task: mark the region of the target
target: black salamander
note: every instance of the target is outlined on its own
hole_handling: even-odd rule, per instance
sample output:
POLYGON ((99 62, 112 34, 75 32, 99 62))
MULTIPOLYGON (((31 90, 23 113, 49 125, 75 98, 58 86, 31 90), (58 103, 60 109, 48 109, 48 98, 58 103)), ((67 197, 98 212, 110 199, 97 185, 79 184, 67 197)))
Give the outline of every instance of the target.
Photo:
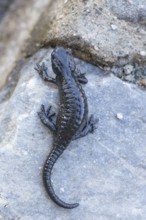
POLYGON ((97 119, 93 118, 92 114, 88 120, 88 110, 87 99, 81 85, 87 83, 87 78, 86 80, 85 74, 82 74, 78 71, 76 69, 75 63, 70 51, 61 47, 54 50, 51 55, 52 67, 53 70, 56 75, 56 78, 51 78, 48 73, 48 69, 44 63, 41 65, 37 64, 36 68, 35 68, 44 80, 57 84, 58 88, 59 88, 60 102, 59 112, 55 121, 54 119, 55 113, 51 113, 51 105, 46 111, 44 105, 41 106, 41 110, 38 114, 41 120, 54 134, 54 142, 53 147, 45 163, 43 171, 43 181, 47 192, 52 200, 58 205, 64 208, 71 209, 76 207, 80 204, 77 203, 71 204, 66 203, 59 198, 55 193, 52 186, 51 181, 51 175, 52 169, 56 161, 63 152, 67 147, 71 141, 84 136, 91 132, 92 134, 96 128, 97 119))

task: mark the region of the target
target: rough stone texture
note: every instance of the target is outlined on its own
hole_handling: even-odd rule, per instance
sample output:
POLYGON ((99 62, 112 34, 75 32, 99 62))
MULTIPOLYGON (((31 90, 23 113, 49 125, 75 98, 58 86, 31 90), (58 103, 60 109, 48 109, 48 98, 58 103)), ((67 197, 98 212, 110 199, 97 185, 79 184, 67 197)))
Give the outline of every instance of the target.
POLYGON ((0 20, 1 20, 7 11, 10 5, 14 0, 1 0, 0 3, 0 20))
POLYGON ((138 1, 140 0, 127 0, 125 1, 121 0, 115 1, 117 0, 105 0, 107 7, 109 7, 112 12, 120 19, 133 22, 137 27, 137 24, 142 25, 144 26, 142 26, 145 30, 146 20, 146 1, 144 0, 138 1))
POLYGON ((111 74, 106 74, 101 70, 96 67, 82 61, 76 60, 77 63, 82 72, 87 72, 88 84, 84 86, 88 99, 90 114, 92 113, 99 118, 98 128, 95 133, 78 140, 72 142, 68 148, 60 158, 55 165, 52 179, 56 193, 63 199, 68 202, 79 202, 80 206, 73 210, 65 210, 55 205, 47 196, 42 181, 42 167, 52 145, 52 135, 41 123, 37 115, 41 104, 50 105, 57 111, 58 105, 58 91, 55 85, 48 84, 42 81, 34 69, 36 63, 42 61, 43 55, 50 68, 50 75, 53 75, 50 63, 50 50, 42 50, 25 65, 20 74, 20 78, 15 90, 9 100, 1 103, 0 110, 0 189, 0 218, 3 220, 10 220, 14 219, 25 220, 43 220, 47 219, 52 220, 98 220, 114 220, 118 219, 125 220, 146 220, 146 214, 146 141, 146 105, 145 92, 135 85, 126 83, 111 74))
POLYGON ((122 67, 113 66, 110 70, 113 74, 125 81, 127 81, 131 83, 136 83, 144 87, 146 87, 145 83, 142 83, 146 81, 146 65, 142 66, 140 66, 136 64, 130 65, 132 64, 128 64, 122 67))
MULTIPOLYGON (((30 51, 32 51, 32 47, 36 45, 36 42, 47 45, 54 45, 59 44, 67 46, 72 47, 76 50, 77 55, 95 64, 99 63, 102 65, 111 65, 115 64, 121 66, 134 61, 141 63, 146 63, 146 56, 141 55, 146 51, 146 31, 142 28, 137 28, 137 26, 133 25, 129 22, 119 19, 112 10, 114 3, 108 4, 106 3, 110 1, 100 0, 96 0, 83 1, 73 0, 67 1, 61 0, 57 0, 52 3, 43 15, 33 34, 33 40, 31 43, 30 51), (43 33, 43 37, 40 38, 40 32, 43 33), (49 9, 50 13, 47 13, 49 9)), ((123 10, 126 1, 120 1, 121 5, 123 2, 123 7, 121 10, 123 10)), ((116 13, 120 13, 120 10, 116 13)))
POLYGON ((118 3, 114 0, 110 1, 106 0, 91 0, 87 1, 69 0, 54 0, 56 1, 47 0, 43 1, 39 0, 36 1, 30 0, 25 1, 21 0, 15 0, 11 5, 8 11, 1 21, 0 30, 0 48, 1 52, 0 57, 0 88, 4 86, 8 77, 13 71, 17 62, 27 56, 31 55, 42 46, 51 46, 62 45, 73 48, 77 56, 93 63, 102 65, 111 66, 115 65, 119 66, 136 63, 142 65, 146 63, 146 36, 145 21, 146 16, 145 1, 131 0, 126 1, 122 0, 118 1, 118 3))
POLYGON ((26 1, 20 0, 15 0, 10 6, 8 11, 5 15, 1 21, 0 26, 0 89, 4 86, 9 75, 13 70, 15 68, 16 62, 20 60, 23 56, 22 53, 25 48, 25 45, 28 40, 30 36, 31 31, 33 30, 40 17, 41 13, 43 13, 44 9, 50 2, 50 0, 24 0, 26 1))

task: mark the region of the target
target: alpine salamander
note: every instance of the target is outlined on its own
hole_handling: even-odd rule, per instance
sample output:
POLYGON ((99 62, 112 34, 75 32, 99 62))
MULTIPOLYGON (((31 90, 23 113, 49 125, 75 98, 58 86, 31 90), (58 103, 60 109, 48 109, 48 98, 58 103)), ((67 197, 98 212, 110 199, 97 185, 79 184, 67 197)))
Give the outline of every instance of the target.
POLYGON ((63 152, 67 147, 71 141, 84 136, 89 133, 93 133, 96 128, 97 119, 94 119, 92 114, 88 120, 88 112, 87 99, 81 85, 87 83, 86 75, 77 71, 75 63, 70 51, 61 47, 54 50, 51 55, 52 69, 56 75, 55 79, 49 76, 48 69, 44 63, 41 65, 37 64, 36 68, 35 68, 42 78, 46 81, 57 84, 59 89, 60 99, 60 105, 58 114, 56 120, 54 119, 55 113, 51 112, 51 105, 46 111, 44 105, 41 106, 41 110, 38 114, 43 124, 47 126, 54 134, 54 142, 53 147, 45 163, 43 171, 43 181, 47 192, 51 199, 58 205, 64 208, 69 209, 75 208, 79 205, 78 203, 70 204, 66 203, 59 198, 55 193, 52 186, 51 181, 51 175, 52 169, 56 161, 63 152))

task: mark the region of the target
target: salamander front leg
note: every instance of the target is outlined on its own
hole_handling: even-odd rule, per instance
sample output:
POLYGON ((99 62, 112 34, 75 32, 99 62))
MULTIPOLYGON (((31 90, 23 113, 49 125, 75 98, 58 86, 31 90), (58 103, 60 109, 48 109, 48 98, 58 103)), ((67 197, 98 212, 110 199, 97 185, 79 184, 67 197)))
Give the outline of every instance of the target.
POLYGON ((43 61, 42 65, 38 64, 36 66, 34 69, 37 71, 42 78, 43 80, 48 81, 52 83, 56 84, 56 79, 49 76, 49 72, 47 67, 46 66, 44 62, 43 61))
POLYGON ((55 113, 51 113, 51 106, 46 110, 45 111, 45 106, 43 105, 41 105, 41 110, 42 111, 38 112, 38 114, 43 124, 47 127, 54 133, 58 132, 57 131, 57 129, 55 121, 53 118, 55 115, 55 113))

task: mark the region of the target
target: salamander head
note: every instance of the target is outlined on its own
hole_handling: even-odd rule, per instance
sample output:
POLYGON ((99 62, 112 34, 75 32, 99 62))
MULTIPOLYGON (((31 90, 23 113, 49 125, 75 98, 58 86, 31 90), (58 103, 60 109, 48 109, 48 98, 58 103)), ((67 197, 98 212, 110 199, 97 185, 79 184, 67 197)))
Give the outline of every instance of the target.
POLYGON ((61 47, 56 49, 52 52, 51 56, 52 66, 53 70, 56 75, 63 75, 68 74, 73 71, 75 70, 75 64, 72 56, 70 51, 69 50, 65 50, 65 49, 61 47))

